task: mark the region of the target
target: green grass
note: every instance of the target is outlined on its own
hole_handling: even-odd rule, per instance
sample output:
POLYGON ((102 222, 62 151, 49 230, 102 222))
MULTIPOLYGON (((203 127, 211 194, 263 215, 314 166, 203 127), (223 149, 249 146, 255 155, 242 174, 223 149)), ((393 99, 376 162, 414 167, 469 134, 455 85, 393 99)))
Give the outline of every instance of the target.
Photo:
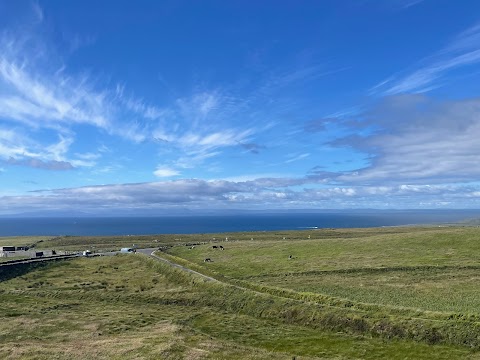
POLYGON ((34 270, 28 274, 2 283, 0 294, 1 307, 0 312, 0 358, 33 358, 38 359, 61 358, 155 358, 182 359, 196 353, 216 354, 220 353, 230 358, 258 358, 275 359, 274 355, 267 351, 216 341, 182 324, 203 309, 186 306, 193 301, 194 295, 185 287, 170 281, 149 263, 148 259, 138 256, 117 256, 89 259, 78 259, 50 265, 41 270, 34 270))
POLYGON ((275 276, 267 276, 249 279, 262 284, 277 287, 290 289, 301 292, 310 292, 324 294, 360 302, 382 304, 401 307, 409 307, 438 312, 467 313, 479 314, 480 308, 480 267, 476 268, 419 268, 373 272, 360 270, 346 273, 330 272, 311 274, 295 274, 275 276))
POLYGON ((168 251, 159 255, 224 281, 220 283, 210 282, 139 254, 74 260, 51 264, 0 284, 0 358, 75 358, 230 359, 351 359, 480 359, 480 288, 479 284, 480 230, 472 227, 424 228, 399 227, 374 229, 335 229, 278 232, 110 237, 71 237, 15 239, 20 244, 37 242, 37 247, 63 250, 114 249, 135 244, 141 247, 162 247, 168 251), (213 244, 225 246, 225 251, 211 249, 213 244), (205 257, 213 259, 212 263, 203 263, 205 257))
POLYGON ((274 274, 280 272, 288 273, 305 272, 319 270, 329 270, 365 268, 423 266, 466 266, 479 264, 480 250, 480 230, 475 228, 398 228, 402 231, 398 233, 390 232, 384 234, 381 228, 377 234, 371 230, 369 237, 360 231, 358 237, 351 236, 344 238, 322 237, 323 233, 318 231, 310 240, 282 241, 274 239, 222 243, 228 251, 219 252, 211 249, 210 245, 197 246, 193 251, 185 247, 175 247, 169 252, 200 264, 206 256, 218 261, 208 265, 222 274, 238 278, 274 274), (289 254, 294 257, 294 261, 288 261, 289 254))
MULTIPOLYGON (((211 244, 198 246, 194 250, 180 246, 169 249, 168 253, 174 255, 173 260, 226 282, 284 298, 316 303, 333 311, 331 315, 320 314, 312 324, 305 316, 294 315, 295 321, 305 325, 336 329, 389 337, 412 338, 429 343, 445 342, 480 347, 478 332, 480 296, 479 276, 480 264, 479 229, 459 227, 440 228, 430 227, 426 228, 399 228, 358 230, 358 237, 354 236, 356 230, 341 230, 342 236, 334 236, 334 232, 317 232, 317 236, 296 241, 276 240, 224 242, 225 251, 211 249, 211 244), (212 263, 203 263, 205 257, 212 258, 212 263)), ((315 312, 304 308, 302 312, 315 312)))
POLYGON ((477 355, 466 348, 448 345, 431 345, 410 341, 392 339, 387 341, 381 338, 328 330, 312 326, 302 326, 281 309, 287 310, 293 306, 309 311, 314 308, 294 302, 224 285, 204 282, 199 278, 140 255, 118 256, 71 260, 53 264, 1 283, 0 294, 0 357, 8 359, 56 359, 73 358, 126 359, 135 358, 168 359, 290 359, 295 356, 299 359, 329 359, 333 358, 352 359, 464 359, 473 358, 477 355))
MULTIPOLYGON (((78 251, 93 247, 98 250, 114 250, 123 247, 131 246, 135 244, 141 247, 173 246, 180 245, 202 243, 213 243, 222 242, 226 239, 231 242, 246 241, 250 242, 253 238, 255 242, 272 241, 281 241, 285 239, 288 242, 308 239, 309 236, 313 239, 318 237, 326 239, 343 239, 365 237, 369 237, 373 235, 383 235, 405 233, 409 233, 412 229, 399 227, 398 228, 360 229, 320 229, 304 231, 247 232, 242 233, 173 234, 143 235, 119 236, 74 236, 38 237, 18 237, 0 238, 5 240, 5 245, 9 245, 13 241, 18 241, 18 245, 24 245, 30 243, 37 243, 38 248, 78 251)), ((424 230, 437 229, 429 227, 424 230)))
POLYGON ((29 246, 33 244, 40 244, 45 241, 46 241, 52 238, 51 237, 45 236, 22 236, 18 237, 0 237, 0 246, 29 246))
POLYGON ((234 242, 224 243, 225 251, 213 250, 210 245, 197 246, 193 251, 187 247, 175 247, 169 250, 171 254, 181 257, 198 266, 199 270, 260 284, 294 290, 300 292, 309 292, 328 295, 354 301, 402 307, 410 307, 434 311, 478 313, 480 308, 479 272, 480 268, 480 230, 475 228, 401 228, 399 234, 391 231, 387 233, 370 231, 368 236, 361 232, 359 238, 313 238, 309 240, 285 241, 275 241, 271 240, 234 242), (207 256, 213 259, 212 263, 202 263, 207 256))

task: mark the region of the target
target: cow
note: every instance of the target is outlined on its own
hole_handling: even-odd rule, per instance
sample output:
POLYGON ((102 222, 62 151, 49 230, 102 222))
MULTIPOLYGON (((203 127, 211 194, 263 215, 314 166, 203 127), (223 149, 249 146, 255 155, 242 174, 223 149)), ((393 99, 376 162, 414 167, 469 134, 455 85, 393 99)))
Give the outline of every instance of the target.
POLYGON ((216 245, 212 246, 213 249, 217 249, 218 247, 219 246, 214 246, 216 245))
POLYGON ((209 258, 205 258, 204 261, 205 262, 211 262, 213 261, 209 258))
POLYGON ((221 245, 219 246, 220 250, 224 250, 224 247, 221 245))

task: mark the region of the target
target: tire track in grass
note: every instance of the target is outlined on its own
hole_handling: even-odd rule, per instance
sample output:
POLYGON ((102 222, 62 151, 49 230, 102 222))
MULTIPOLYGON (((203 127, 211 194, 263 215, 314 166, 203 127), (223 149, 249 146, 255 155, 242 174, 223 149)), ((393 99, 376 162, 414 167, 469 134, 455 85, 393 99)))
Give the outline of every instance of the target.
POLYGON ((183 271, 191 273, 201 277, 207 281, 215 282, 220 283, 220 281, 214 278, 196 271, 181 265, 168 260, 158 256, 154 254, 156 250, 157 249, 138 249, 137 252, 163 262, 171 266, 182 270, 183 271))

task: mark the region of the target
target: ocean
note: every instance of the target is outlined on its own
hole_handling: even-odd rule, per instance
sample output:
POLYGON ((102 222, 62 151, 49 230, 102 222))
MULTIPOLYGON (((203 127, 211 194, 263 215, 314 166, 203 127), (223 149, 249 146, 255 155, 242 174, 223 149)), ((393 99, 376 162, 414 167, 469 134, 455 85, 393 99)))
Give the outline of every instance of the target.
POLYGON ((70 235, 74 236, 119 235, 179 234, 233 232, 315 229, 316 228, 357 228, 391 226, 423 224, 438 224, 480 217, 480 211, 464 210, 434 211, 381 211, 359 212, 311 213, 288 212, 280 213, 265 213, 226 215, 165 216, 153 217, 57 217, 41 218, 0 217, 0 236, 33 236, 38 235, 47 236, 70 235))

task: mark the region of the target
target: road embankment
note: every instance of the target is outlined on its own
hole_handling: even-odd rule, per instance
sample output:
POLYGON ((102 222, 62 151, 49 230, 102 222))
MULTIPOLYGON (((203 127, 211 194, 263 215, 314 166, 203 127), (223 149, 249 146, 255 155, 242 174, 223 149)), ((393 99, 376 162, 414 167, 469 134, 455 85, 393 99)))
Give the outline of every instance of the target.
POLYGON ((69 259, 75 258, 77 257, 76 253, 71 255, 63 255, 44 257, 40 258, 26 259, 21 259, 0 263, 0 281, 4 281, 24 274, 30 271, 35 268, 44 266, 49 263, 69 259))

